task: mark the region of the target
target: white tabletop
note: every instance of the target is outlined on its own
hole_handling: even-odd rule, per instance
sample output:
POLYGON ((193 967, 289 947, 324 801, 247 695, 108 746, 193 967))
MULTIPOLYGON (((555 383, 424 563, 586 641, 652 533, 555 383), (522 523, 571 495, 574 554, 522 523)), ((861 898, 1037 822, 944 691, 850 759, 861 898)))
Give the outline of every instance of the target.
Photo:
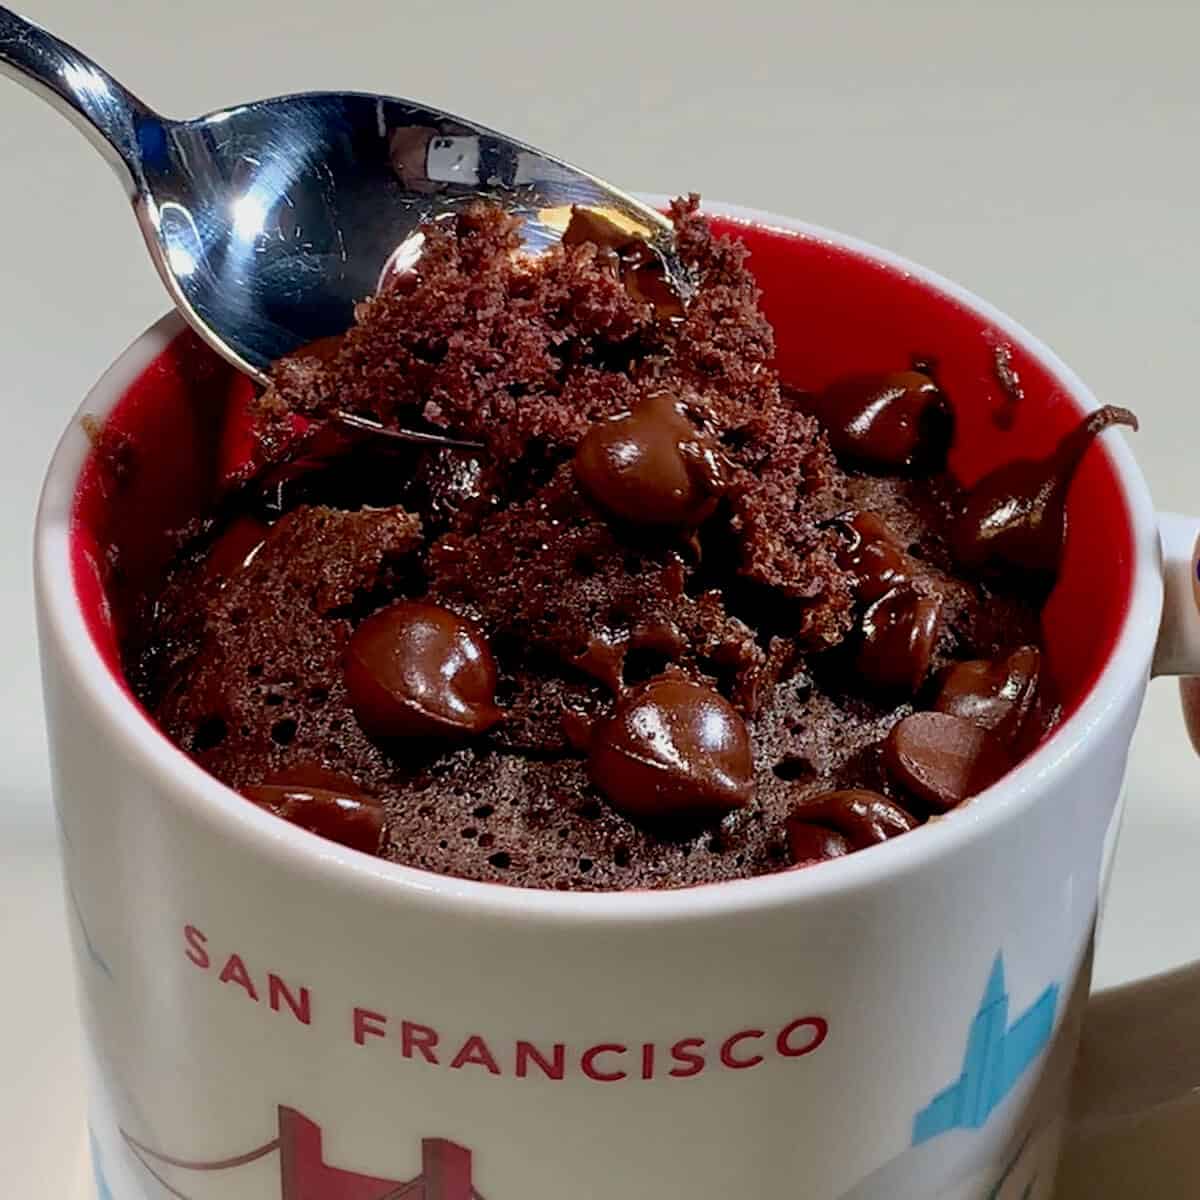
MULTIPOLYGON (((266 94, 331 86, 406 94, 483 119, 636 189, 689 191, 809 218, 886 245, 948 274, 1016 315, 1072 363, 1103 399, 1134 406, 1144 422, 1134 446, 1163 508, 1200 507, 1194 452, 1200 435, 1196 366, 1200 312, 1200 154, 1199 6, 1186 0, 1012 0, 1002 5, 973 0, 743 0, 731 5, 615 0, 592 4, 478 0, 213 0, 191 6, 148 0, 24 0, 27 14, 86 48, 147 99, 169 113, 189 114, 266 94)), ((0 449, 0 624, 9 631, 0 698, 6 769, 0 788, 0 959, 7 967, 0 996, 0 1116, 8 1195, 71 1195, 83 1123, 64 925, 53 847, 28 566, 29 530, 38 480, 61 425, 103 367, 166 306, 121 193, 102 162, 63 120, 14 86, 0 90, 0 208, 4 269, 0 292, 0 370, 11 416, 0 449)), ((1200 923, 1193 916, 1200 845, 1199 766, 1185 742, 1171 683, 1155 684, 1130 762, 1131 803, 1095 969, 1100 987, 1200 956, 1200 923)))

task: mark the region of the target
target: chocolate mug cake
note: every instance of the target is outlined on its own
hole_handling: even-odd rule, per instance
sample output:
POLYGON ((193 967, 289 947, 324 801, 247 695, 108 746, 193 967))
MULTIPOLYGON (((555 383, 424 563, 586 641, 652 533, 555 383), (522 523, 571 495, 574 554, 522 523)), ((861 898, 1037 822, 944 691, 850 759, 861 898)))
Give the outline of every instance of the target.
MULTIPOLYGON (((173 741, 246 799, 325 837, 396 861, 460 877, 536 887, 585 890, 678 887, 810 865, 897 837, 971 799, 1035 747, 1061 715, 1040 646, 1039 611, 1054 582, 1066 534, 1065 499, 1074 470, 1097 432, 1133 417, 1111 406, 1090 414, 1047 459, 1016 460, 963 489, 947 469, 957 407, 974 398, 947 395, 919 345, 908 362, 846 364, 845 378, 815 393, 786 388, 772 366, 773 340, 741 245, 711 232, 692 197, 671 209, 691 292, 681 297, 646 248, 594 213, 576 212, 560 245, 535 260, 519 255, 516 222, 484 204, 426 226, 420 260, 361 304, 351 331, 277 363, 271 386, 253 402, 254 468, 217 508, 179 535, 180 551, 122 648, 134 692, 173 741)), ((1000 350, 996 370, 1015 398, 1020 388, 1000 350)))

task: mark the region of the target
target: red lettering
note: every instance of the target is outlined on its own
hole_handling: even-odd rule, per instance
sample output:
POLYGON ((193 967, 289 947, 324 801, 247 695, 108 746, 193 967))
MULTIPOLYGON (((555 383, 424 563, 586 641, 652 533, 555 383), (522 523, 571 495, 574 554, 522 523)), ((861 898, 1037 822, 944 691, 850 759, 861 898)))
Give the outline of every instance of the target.
POLYGON ((419 1051, 426 1061, 434 1065, 438 1065, 438 1059, 435 1052, 439 1039, 438 1033, 433 1028, 403 1020, 401 1031, 402 1052, 405 1058, 412 1058, 415 1051, 419 1051))
POLYGON ((210 965, 210 959, 205 947, 208 939, 205 934, 192 925, 185 925, 184 930, 184 936, 189 948, 185 952, 188 959, 201 969, 208 969, 210 965))
POLYGON ((733 1050, 740 1042, 759 1039, 765 1036, 763 1030, 748 1030, 733 1034, 725 1040, 720 1049, 720 1061, 724 1066, 734 1069, 746 1069, 759 1065, 765 1060, 761 1054, 754 1054, 744 1058, 734 1057, 733 1050))
POLYGON ((296 1019, 305 1025, 311 1025, 311 1001, 309 989, 302 986, 299 991, 299 998, 295 997, 281 978, 270 972, 267 977, 270 1008, 274 1011, 281 1011, 281 1001, 286 1004, 296 1019))
POLYGON ((500 1075, 500 1069, 483 1038, 478 1035, 471 1035, 459 1050, 450 1064, 451 1069, 460 1069, 466 1065, 482 1065, 493 1075, 500 1075))
POLYGON ((777 1051, 783 1057, 797 1057, 805 1055, 815 1050, 825 1041, 828 1034, 828 1022, 819 1016, 807 1016, 794 1021, 781 1030, 776 1040, 777 1051), (807 1027, 811 1032, 809 1039, 804 1043, 798 1046, 793 1045, 791 1041, 792 1035, 807 1027))
POLYGON ((243 988, 251 999, 257 1002, 258 996, 244 963, 238 954, 231 954, 228 959, 219 976, 219 980, 223 983, 234 983, 243 988))
POLYGON ((528 1064, 532 1061, 549 1078, 555 1080, 563 1080, 565 1072, 565 1045, 561 1043, 554 1043, 552 1061, 548 1062, 533 1044, 519 1040, 516 1044, 516 1074, 518 1078, 526 1078, 528 1073, 528 1064))
POLYGON ((581 1057, 581 1068, 585 1076, 595 1081, 606 1082, 618 1081, 626 1078, 627 1074, 624 1070, 610 1071, 600 1071, 596 1065, 596 1059, 605 1054, 614 1054, 619 1055, 627 1052, 627 1047, 620 1044, 600 1044, 584 1051, 581 1057))
POLYGON ((700 1052, 704 1047, 706 1041, 702 1038, 691 1037, 680 1040, 671 1047, 670 1053, 673 1060, 680 1065, 672 1068, 669 1074, 676 1078, 688 1078, 700 1074, 705 1068, 705 1058, 700 1052))
POLYGON ((642 1061, 641 1078, 645 1080, 653 1079, 654 1075, 655 1048, 653 1044, 643 1044, 642 1049, 642 1061))
POLYGON ((367 1035, 379 1037, 385 1036, 386 1031, 385 1027, 387 1018, 384 1014, 361 1008, 355 1007, 353 1011, 353 1027, 355 1044, 364 1046, 367 1035))

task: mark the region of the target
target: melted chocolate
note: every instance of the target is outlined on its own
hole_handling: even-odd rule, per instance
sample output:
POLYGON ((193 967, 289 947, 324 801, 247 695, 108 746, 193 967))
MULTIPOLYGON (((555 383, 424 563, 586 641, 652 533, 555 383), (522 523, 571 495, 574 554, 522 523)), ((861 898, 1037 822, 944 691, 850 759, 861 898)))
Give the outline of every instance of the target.
POLYGON ((835 453, 875 468, 913 470, 931 473, 943 469, 953 436, 953 413, 945 396, 929 376, 912 370, 886 374, 851 376, 802 401, 823 422, 835 453))
POLYGON ((1137 430, 1137 419, 1128 409, 1106 406, 1089 414, 1045 459, 1015 459, 981 478, 966 494, 961 512, 950 529, 952 549, 961 565, 980 572, 1018 570, 1027 575, 1031 583, 1050 588, 1059 570, 1066 536, 1066 498, 1075 473, 1088 447, 1101 431, 1118 424, 1137 430))
POLYGON ((747 805, 753 796, 753 775, 749 735, 743 720, 722 696, 703 686, 680 678, 659 678, 634 692, 619 704, 612 718, 594 733, 589 762, 590 776, 614 807, 628 815, 657 822, 680 816, 719 815, 747 805))
POLYGON ((725 487, 722 462, 717 446, 689 420, 675 396, 660 390, 646 396, 629 412, 592 426, 578 445, 574 461, 576 476, 586 492, 609 513, 633 524, 693 528, 712 514, 725 487))
POLYGON ((372 615, 357 628, 346 650, 344 677, 352 708, 360 725, 369 736, 379 739, 423 737, 464 737, 483 733, 502 717, 495 704, 497 669, 486 639, 473 623, 437 605, 403 600, 372 615))
POLYGON ((630 298, 652 305, 656 320, 671 321, 683 319, 684 303, 669 277, 663 259, 645 240, 631 234, 605 215, 586 208, 574 207, 570 221, 561 239, 565 247, 591 244, 597 247, 599 257, 622 282, 630 298))
POLYGON ((253 803, 278 817, 329 840, 371 854, 379 853, 383 839, 385 822, 383 806, 379 799, 364 792, 352 780, 318 767, 299 765, 290 770, 267 778, 263 783, 242 787, 241 794, 253 803))
POLYGON ((854 573, 858 598, 867 603, 875 601, 896 586, 910 581, 916 574, 914 561, 901 549, 895 534, 882 519, 872 513, 860 512, 845 520, 839 521, 836 526, 845 543, 838 555, 839 564, 854 573))
POLYGON ((1036 705, 1041 671, 1041 654, 1036 646, 1029 645, 1018 648, 1000 661, 974 660, 951 664, 942 674, 940 686, 934 705, 935 710, 963 718, 995 733, 1007 743, 1019 737, 1036 705))
POLYGON ((862 679, 878 689, 913 694, 919 689, 929 671, 944 601, 938 592, 920 592, 913 585, 903 584, 892 588, 872 604, 863 616, 860 643, 854 666, 862 679))
POLYGON ((905 717, 893 727, 885 743, 885 761, 891 773, 900 785, 939 812, 947 811, 996 782, 1013 765, 1003 745, 995 735, 963 717, 937 712, 918 712, 905 717))
MULTIPOLYGON (((806 800, 793 809, 787 820, 789 848, 793 862, 799 865, 813 860, 814 851, 822 848, 820 837, 812 832, 815 828, 822 833, 832 829, 851 851, 861 849, 914 829, 918 823, 910 814, 886 796, 869 789, 847 789, 823 793, 806 800)), ((839 846, 834 841, 832 848, 836 854, 839 846)))
POLYGON ((789 855, 793 864, 799 868, 840 857, 852 852, 853 848, 850 843, 842 834, 821 825, 808 824, 793 819, 787 823, 787 838, 789 855))

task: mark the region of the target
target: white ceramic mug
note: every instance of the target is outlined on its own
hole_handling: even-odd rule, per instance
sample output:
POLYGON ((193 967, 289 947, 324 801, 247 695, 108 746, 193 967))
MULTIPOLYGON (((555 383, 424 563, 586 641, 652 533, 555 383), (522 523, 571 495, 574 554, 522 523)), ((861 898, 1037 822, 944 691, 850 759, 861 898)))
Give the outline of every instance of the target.
MULTIPOLYGON (((92 391, 81 412, 99 420, 118 410, 149 488, 131 500, 83 470, 90 442, 76 422, 63 438, 46 483, 36 534, 38 603, 54 776, 89 1057, 94 1158, 102 1200, 400 1200, 635 1200, 1037 1198, 1050 1196, 1089 972, 1092 937, 1120 813, 1119 795, 1128 746, 1151 670, 1200 671, 1200 634, 1191 586, 1196 521, 1157 519, 1131 453, 1118 437, 1091 451, 1072 499, 1067 594, 1054 615, 1078 696, 1068 719, 1036 753, 971 804, 896 841, 814 868, 678 891, 567 895, 468 882, 389 864, 310 836, 250 805, 203 772, 157 732, 117 678, 104 584, 106 538, 122 538, 120 520, 165 523, 195 500, 184 459, 221 462, 220 437, 195 432, 220 418, 228 376, 168 317, 136 342, 92 391)), ((991 432, 978 411, 959 421, 974 471, 1047 438, 1096 404, 1081 380, 1027 332, 961 289, 889 254, 790 220, 718 207, 751 241, 786 373, 809 381, 901 351, 935 350, 950 392, 1003 400, 982 369, 999 342, 1012 346, 1029 393, 1010 433, 991 432)))

